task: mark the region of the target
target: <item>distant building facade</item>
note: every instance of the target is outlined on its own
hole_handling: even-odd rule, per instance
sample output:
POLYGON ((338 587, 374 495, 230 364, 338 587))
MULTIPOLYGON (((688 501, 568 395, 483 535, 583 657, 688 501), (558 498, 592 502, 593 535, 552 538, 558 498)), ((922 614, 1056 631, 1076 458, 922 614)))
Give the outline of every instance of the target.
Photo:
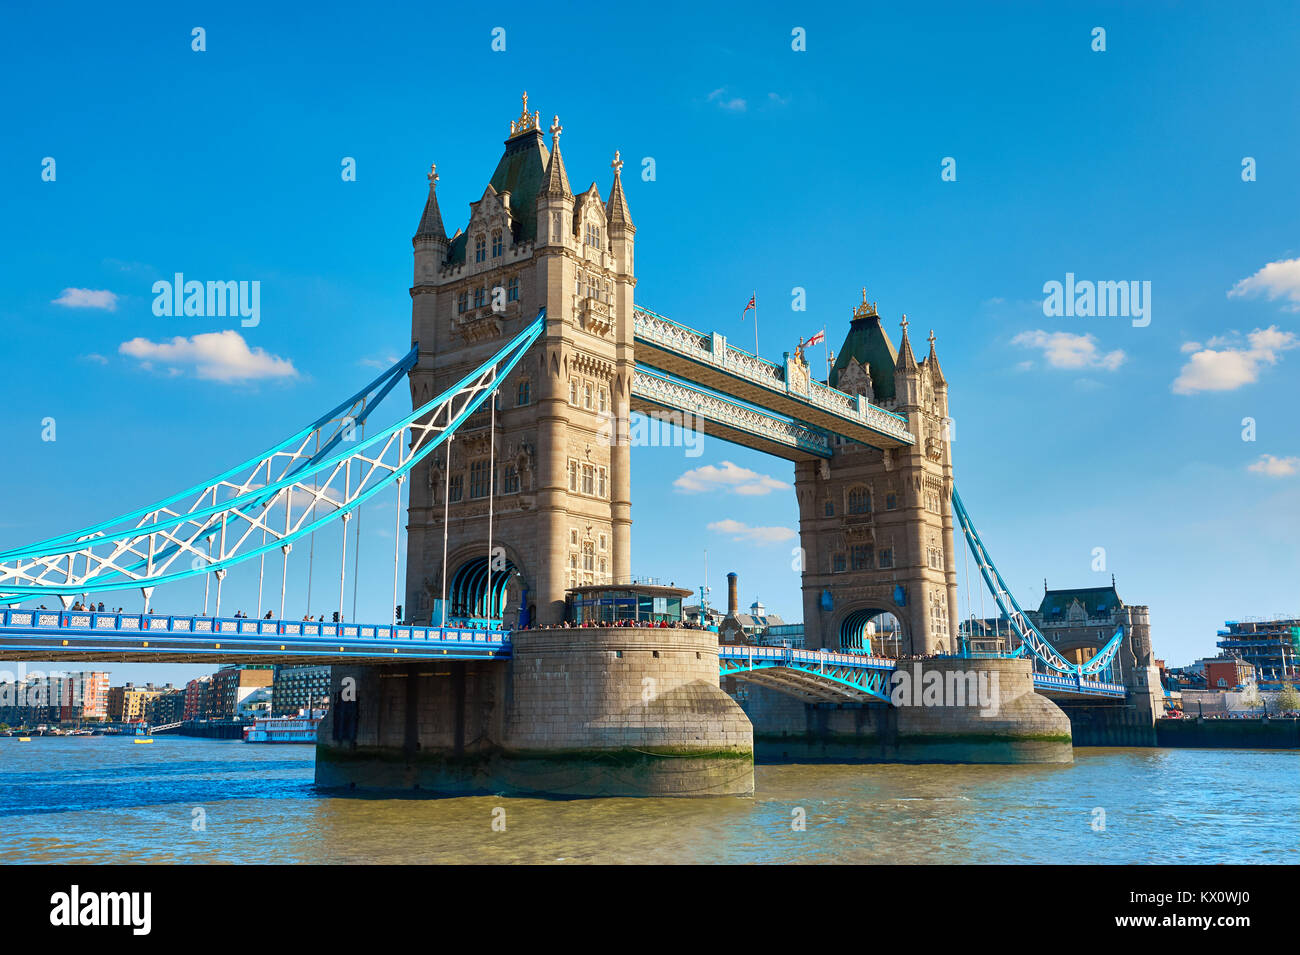
POLYGON ((301 710, 319 709, 328 706, 331 690, 330 685, 331 667, 327 665, 278 666, 275 673, 271 705, 272 716, 294 716, 301 710))
POLYGON ((1254 667, 1261 683, 1295 682, 1300 676, 1300 619, 1286 618, 1271 620, 1226 621, 1225 629, 1218 630, 1217 646, 1227 654, 1242 659, 1254 667))
MULTIPOLYGON (((251 694, 260 688, 272 688, 274 680, 274 665, 247 665, 224 667, 213 675, 209 691, 209 699, 206 707, 207 719, 233 721, 239 717, 241 703, 251 694)), ((269 704, 269 691, 267 695, 269 704)))

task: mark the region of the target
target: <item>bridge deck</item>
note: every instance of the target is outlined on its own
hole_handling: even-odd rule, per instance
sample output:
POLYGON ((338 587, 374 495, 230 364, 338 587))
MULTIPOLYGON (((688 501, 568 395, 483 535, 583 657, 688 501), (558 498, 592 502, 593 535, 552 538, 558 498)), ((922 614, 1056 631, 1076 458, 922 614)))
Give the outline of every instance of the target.
MULTIPOLYGON (((461 627, 440 627, 105 613, 70 611, 0 609, 0 659, 18 661, 120 662, 236 662, 252 660, 287 663, 387 663, 403 660, 508 660, 512 654, 509 632, 461 627)), ((719 646, 720 674, 772 686, 811 702, 886 702, 896 660, 855 653, 725 644, 719 646)), ((1124 686, 1066 676, 1034 673, 1035 690, 1052 698, 1124 698, 1124 686)))
POLYGON ((638 368, 634 373, 631 394, 631 410, 645 414, 685 412, 695 419, 684 421, 687 427, 694 426, 708 435, 793 461, 832 457, 831 438, 825 432, 789 418, 749 407, 727 396, 719 395, 645 368, 638 368))
POLYGON ((634 333, 637 364, 664 371, 719 392, 732 395, 752 405, 874 447, 893 448, 916 444, 905 419, 856 397, 851 397, 813 379, 811 374, 787 373, 794 363, 782 367, 727 344, 724 337, 715 333, 709 336, 639 306, 634 310, 634 333))

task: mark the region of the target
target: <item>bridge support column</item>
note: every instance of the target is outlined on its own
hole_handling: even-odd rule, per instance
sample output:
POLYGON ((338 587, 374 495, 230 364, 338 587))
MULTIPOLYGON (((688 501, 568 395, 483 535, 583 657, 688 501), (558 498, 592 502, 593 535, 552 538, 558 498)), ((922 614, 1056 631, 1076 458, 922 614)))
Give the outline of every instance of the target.
POLYGON ((318 731, 316 778, 317 786, 375 791, 416 790, 433 794, 509 793, 566 796, 687 796, 752 794, 753 790, 753 729, 740 707, 720 689, 716 637, 708 631, 643 628, 583 628, 519 631, 512 635, 513 661, 507 663, 479 662, 334 669, 334 705, 318 731))
MULTIPOLYGON (((1070 719, 1050 700, 1034 692, 1029 661, 1009 659, 934 658, 900 663, 900 671, 906 675, 906 691, 891 694, 897 704, 807 704, 762 687, 750 686, 744 708, 754 725, 756 762, 827 762, 972 763, 977 764, 1066 763, 1072 760, 1070 719)), ((901 678, 891 684, 891 690, 899 690, 901 678)))

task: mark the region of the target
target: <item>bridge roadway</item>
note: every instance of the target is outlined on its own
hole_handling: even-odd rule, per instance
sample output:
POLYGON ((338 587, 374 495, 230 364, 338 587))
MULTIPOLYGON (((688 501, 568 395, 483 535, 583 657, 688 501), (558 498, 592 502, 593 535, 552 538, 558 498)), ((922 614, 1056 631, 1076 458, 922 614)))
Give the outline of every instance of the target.
MULTIPOLYGON (((390 663, 402 660, 509 660, 511 653, 509 632, 450 626, 440 627, 108 613, 52 610, 0 609, 0 661, 219 663, 262 662, 291 664, 390 663)), ((772 687, 809 702, 852 703, 887 702, 890 675, 897 667, 896 661, 857 653, 724 644, 719 647, 720 675, 772 687)), ((1036 691, 1057 699, 1124 699, 1125 687, 1063 675, 1034 673, 1036 691)))
POLYGON ((859 396, 850 396, 817 381, 806 364, 789 359, 781 366, 727 344, 725 337, 717 333, 706 334, 672 321, 639 305, 633 313, 635 353, 638 367, 646 371, 665 372, 688 383, 737 398, 751 406, 791 419, 796 423, 886 450, 916 444, 905 417, 874 406, 859 396))

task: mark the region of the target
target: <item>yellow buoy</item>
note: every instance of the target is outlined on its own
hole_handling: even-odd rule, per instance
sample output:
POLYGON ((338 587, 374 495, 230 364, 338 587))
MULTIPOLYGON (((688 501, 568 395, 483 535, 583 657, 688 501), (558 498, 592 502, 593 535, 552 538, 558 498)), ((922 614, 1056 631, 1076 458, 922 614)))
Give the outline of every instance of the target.
POLYGON ((133 740, 134 743, 139 744, 149 744, 154 741, 150 738, 146 738, 142 739, 138 738, 133 740))
POLYGON ((31 737, 19 737, 19 741, 22 742, 29 742, 31 741, 31 737))

